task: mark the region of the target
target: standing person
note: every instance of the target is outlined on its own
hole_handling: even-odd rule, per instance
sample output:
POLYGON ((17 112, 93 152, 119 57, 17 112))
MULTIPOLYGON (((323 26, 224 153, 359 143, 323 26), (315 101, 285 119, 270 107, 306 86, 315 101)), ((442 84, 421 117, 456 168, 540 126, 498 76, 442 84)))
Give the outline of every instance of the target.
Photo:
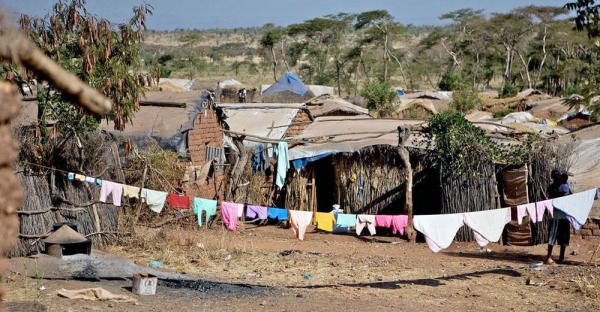
POLYGON ((246 98, 246 90, 247 89, 243 88, 238 91, 239 102, 242 103, 244 103, 246 98))
MULTIPOLYGON (((553 218, 550 222, 548 245, 548 253, 546 263, 549 264, 555 264, 551 257, 553 248, 556 244, 560 245, 560 253, 558 262, 564 261, 565 253, 570 240, 570 225, 565 215, 562 211, 555 209, 553 214, 553 218)), ((555 198, 570 195, 571 193, 568 183, 568 175, 565 173, 561 173, 554 169, 551 174, 553 181, 548 190, 550 198, 555 198)))

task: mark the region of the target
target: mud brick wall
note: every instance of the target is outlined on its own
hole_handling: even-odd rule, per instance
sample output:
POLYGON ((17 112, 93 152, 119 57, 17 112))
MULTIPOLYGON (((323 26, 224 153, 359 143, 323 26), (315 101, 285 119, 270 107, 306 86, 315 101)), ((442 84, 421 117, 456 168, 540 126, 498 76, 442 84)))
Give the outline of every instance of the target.
MULTIPOLYGON (((6 269, 6 263, 3 259, 5 255, 17 242, 18 228, 18 220, 17 211, 22 204, 23 200, 23 192, 22 187, 18 179, 14 173, 14 165, 17 158, 16 148, 18 148, 18 144, 12 137, 10 122, 17 115, 21 105, 19 99, 17 90, 15 86, 6 82, 0 82, 0 282, 2 282, 4 273, 6 269)), ((0 285, 0 302, 2 299, 4 291, 1 284, 0 285)))
POLYGON ((312 123, 310 116, 306 110, 302 109, 301 108, 293 119, 285 134, 284 133, 284 137, 293 136, 300 134, 306 127, 312 123))
MULTIPOLYGON (((210 104, 206 114, 204 110, 201 111, 194 123, 194 128, 188 132, 188 142, 190 157, 194 166, 201 166, 206 164, 206 146, 223 149, 223 134, 221 130, 221 126, 215 110, 210 104)), ((198 185, 191 185, 187 187, 185 191, 188 196, 196 196, 211 199, 215 197, 216 192, 220 188, 221 195, 223 191, 224 174, 216 173, 206 184, 198 185), (215 177, 216 179, 216 190, 215 189, 215 177)))
POLYGON ((584 237, 591 237, 591 236, 600 238, 600 218, 589 218, 579 231, 574 231, 571 227, 571 232, 572 234, 584 237))

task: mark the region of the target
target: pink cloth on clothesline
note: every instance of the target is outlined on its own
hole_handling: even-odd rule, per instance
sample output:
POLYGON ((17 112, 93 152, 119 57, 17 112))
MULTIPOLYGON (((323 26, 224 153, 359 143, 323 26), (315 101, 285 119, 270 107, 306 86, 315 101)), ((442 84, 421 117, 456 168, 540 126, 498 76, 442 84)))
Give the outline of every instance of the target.
POLYGON ((392 233, 394 234, 399 233, 400 235, 404 235, 404 229, 407 227, 408 223, 408 216, 406 215, 394 215, 392 219, 392 233))
POLYGON ((381 227, 392 228, 392 233, 395 234, 400 233, 400 235, 404 235, 404 228, 406 228, 408 221, 408 216, 404 215, 375 215, 375 225, 381 227))
POLYGON ((225 202, 221 202, 221 212, 223 219, 224 222, 227 226, 230 231, 236 231, 237 227, 238 213, 241 205, 243 210, 243 206, 244 205, 240 204, 225 202))
POLYGON ((100 192, 99 201, 106 203, 106 198, 107 200, 108 195, 112 194, 113 205, 117 206, 121 206, 121 199, 123 192, 123 188, 122 184, 116 183, 109 181, 103 181, 103 183, 100 192))
POLYGON ((553 210, 554 208, 552 204, 552 200, 551 199, 539 202, 536 203, 536 207, 537 221, 539 222, 543 220, 544 212, 546 210, 548 211, 551 217, 553 217, 553 210))
POLYGON ((522 224, 522 220, 527 213, 530 217, 532 222, 536 223, 537 221, 536 204, 534 203, 528 203, 530 204, 518 205, 517 208, 517 218, 518 224, 522 224))
POLYGON ((375 226, 381 227, 388 228, 392 226, 392 222, 393 216, 389 215, 375 215, 375 226))

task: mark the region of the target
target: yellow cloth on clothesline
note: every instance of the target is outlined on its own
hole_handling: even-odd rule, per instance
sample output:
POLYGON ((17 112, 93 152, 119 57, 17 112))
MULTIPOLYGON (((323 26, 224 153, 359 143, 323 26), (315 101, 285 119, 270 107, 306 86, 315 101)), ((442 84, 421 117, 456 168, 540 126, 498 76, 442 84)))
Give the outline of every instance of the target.
POLYGON ((330 213, 317 212, 314 216, 314 222, 316 225, 318 229, 330 232, 334 231, 333 230, 333 226, 335 222, 335 218, 334 214, 330 213))
POLYGON ((130 198, 139 198, 140 188, 138 187, 126 185, 123 185, 123 196, 126 196, 130 198))

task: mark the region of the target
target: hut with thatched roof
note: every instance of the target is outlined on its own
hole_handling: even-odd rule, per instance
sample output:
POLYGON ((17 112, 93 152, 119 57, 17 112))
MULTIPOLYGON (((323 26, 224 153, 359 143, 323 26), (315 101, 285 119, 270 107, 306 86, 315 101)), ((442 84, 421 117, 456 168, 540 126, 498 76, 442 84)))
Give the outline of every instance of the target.
POLYGON ((423 98, 419 98, 417 99, 402 99, 397 107, 395 112, 391 114, 390 118, 420 119, 428 119, 439 112, 431 99, 423 98))
POLYGON ((257 89, 246 85, 234 79, 228 79, 218 83, 216 93, 216 99, 221 103, 249 103, 254 102, 254 98, 256 97, 258 92, 257 89), (239 93, 241 90, 245 90, 245 97, 242 101, 239 96, 239 93))
POLYGON ((302 81, 302 80, 289 71, 282 76, 271 86, 263 91, 261 95, 254 99, 253 102, 260 103, 303 103, 315 97, 315 95, 302 81))

